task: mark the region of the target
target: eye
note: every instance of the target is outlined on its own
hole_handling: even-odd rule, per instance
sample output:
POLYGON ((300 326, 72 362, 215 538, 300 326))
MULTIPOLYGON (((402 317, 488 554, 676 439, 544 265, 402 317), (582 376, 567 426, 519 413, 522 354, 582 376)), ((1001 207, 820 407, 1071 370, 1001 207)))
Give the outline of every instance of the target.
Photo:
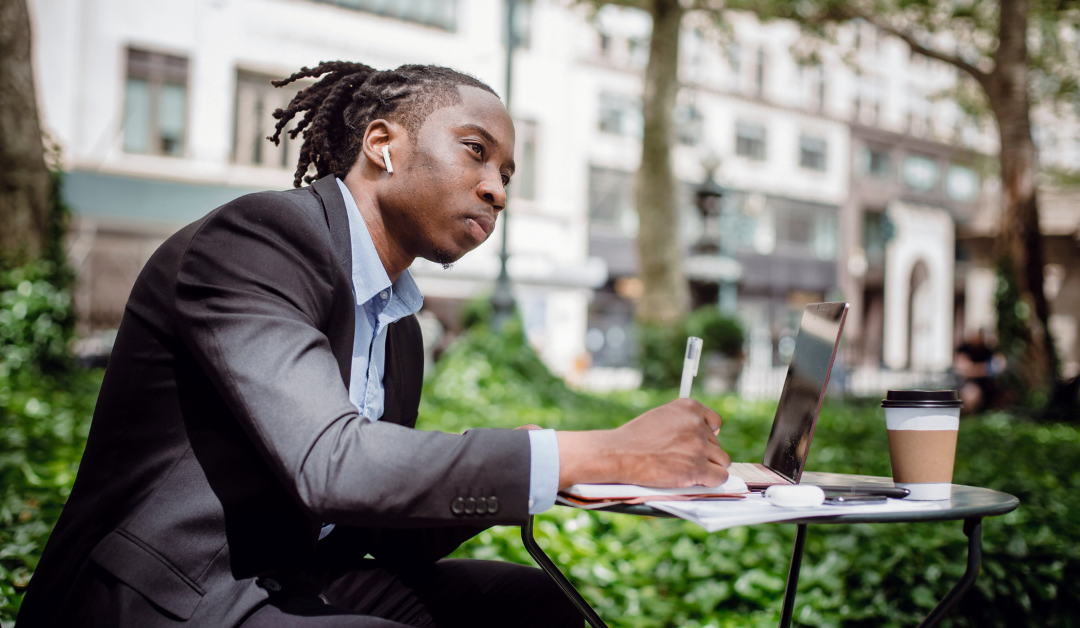
POLYGON ((484 157, 484 146, 477 142, 468 142, 465 144, 478 155, 482 158, 484 157))
POLYGON ((502 174, 501 177, 504 188, 508 186, 510 184, 511 180, 510 175, 504 174, 502 174))

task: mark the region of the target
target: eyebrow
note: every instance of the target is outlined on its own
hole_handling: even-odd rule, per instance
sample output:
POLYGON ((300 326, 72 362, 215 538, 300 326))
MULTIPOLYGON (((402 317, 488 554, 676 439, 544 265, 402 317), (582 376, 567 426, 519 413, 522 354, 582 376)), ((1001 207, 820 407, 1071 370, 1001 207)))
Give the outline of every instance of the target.
MULTIPOLYGON (((475 124, 463 124, 460 128, 468 129, 476 132, 482 136, 488 143, 496 147, 500 145, 499 141, 488 131, 482 126, 475 124)), ((516 165, 514 160, 509 160, 508 165, 512 172, 516 172, 516 165)))

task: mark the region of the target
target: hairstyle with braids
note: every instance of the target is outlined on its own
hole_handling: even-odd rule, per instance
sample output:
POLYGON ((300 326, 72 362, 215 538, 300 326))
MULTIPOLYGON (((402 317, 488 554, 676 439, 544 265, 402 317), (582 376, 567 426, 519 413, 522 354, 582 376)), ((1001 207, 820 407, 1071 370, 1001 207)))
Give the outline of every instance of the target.
POLYGON ((425 65, 404 65, 394 70, 380 71, 360 63, 334 61, 321 63, 314 68, 303 68, 286 79, 271 81, 275 87, 281 87, 304 78, 324 76, 316 83, 298 92, 286 108, 277 110, 272 114, 277 121, 274 134, 266 138, 279 146, 281 133, 289 122, 301 112, 305 115, 288 134, 294 140, 302 131, 304 139, 294 177, 294 186, 299 188, 303 182, 310 183, 328 174, 343 178, 357 160, 366 130, 371 121, 382 118, 402 123, 413 137, 430 113, 440 108, 461 103, 457 86, 475 86, 498 96, 490 87, 473 77, 445 67, 425 65), (315 165, 316 175, 306 175, 311 165, 315 165))

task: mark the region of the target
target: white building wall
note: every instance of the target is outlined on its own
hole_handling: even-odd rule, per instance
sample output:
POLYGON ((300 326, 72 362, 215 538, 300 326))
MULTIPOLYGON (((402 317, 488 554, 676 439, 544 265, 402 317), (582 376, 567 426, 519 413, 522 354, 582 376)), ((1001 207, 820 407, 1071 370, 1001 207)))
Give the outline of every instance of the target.
POLYGON ((884 361, 892 369, 943 370, 951 365, 953 352, 954 268, 955 229, 951 216, 945 210, 897 202, 891 203, 887 211, 896 226, 897 235, 887 248, 885 267, 885 316, 884 361), (925 265, 928 274, 924 290, 912 295, 912 275, 919 262, 925 265), (908 336, 913 328, 916 335, 908 336))
MULTIPOLYGON (((63 148, 67 168, 200 184, 283 189, 291 186, 292 170, 244 166, 232 162, 237 68, 283 76, 330 58, 360 61, 384 70, 405 63, 437 63, 469 72, 504 92, 503 0, 458 0, 457 29, 451 32, 305 0, 30 0, 43 122, 63 148), (128 154, 121 147, 127 45, 182 55, 190 60, 187 142, 183 158, 128 154)), ((722 159, 717 178, 722 186, 836 206, 846 203, 850 178, 850 122, 855 98, 875 97, 879 105, 878 126, 903 133, 908 127, 909 111, 930 108, 933 132, 952 138, 956 130, 948 104, 916 99, 909 94, 931 95, 950 85, 956 75, 946 66, 910 57, 906 44, 864 26, 855 57, 863 69, 860 76, 841 60, 841 50, 824 47, 825 104, 820 110, 808 100, 806 78, 789 52, 800 36, 797 28, 785 22, 762 24, 748 14, 730 13, 732 38, 723 40, 705 21, 687 18, 682 39, 680 77, 685 86, 681 98, 693 98, 705 117, 701 143, 674 147, 674 168, 681 181, 695 183, 703 179, 702 157, 711 152, 722 159), (755 161, 735 155, 735 126, 740 119, 767 124, 767 160, 755 161), (799 166, 799 136, 805 133, 826 139, 828 167, 820 173, 799 166), (767 52, 763 90, 757 94, 754 70, 758 48, 767 52), (732 43, 740 50, 738 70, 728 61, 732 43)), ((530 47, 517 51, 512 109, 516 119, 537 122, 537 198, 510 201, 512 272, 517 276, 527 319, 538 325, 529 335, 542 339, 543 356, 556 371, 567 374, 583 357, 588 290, 604 277, 604 268, 588 258, 590 165, 635 172, 641 155, 639 138, 600 132, 598 120, 600 93, 641 95, 644 58, 628 42, 646 42, 651 26, 643 12, 607 6, 590 22, 586 8, 559 0, 533 0, 530 47), (610 53, 600 50, 600 31, 612 38, 610 53)), ((448 271, 419 261, 413 271, 428 296, 464 298, 488 291, 498 269, 499 229, 491 239, 448 271)), ((854 46, 855 30, 840 29, 841 45, 854 46)), ((906 339, 893 340, 890 347, 906 346, 906 339)))

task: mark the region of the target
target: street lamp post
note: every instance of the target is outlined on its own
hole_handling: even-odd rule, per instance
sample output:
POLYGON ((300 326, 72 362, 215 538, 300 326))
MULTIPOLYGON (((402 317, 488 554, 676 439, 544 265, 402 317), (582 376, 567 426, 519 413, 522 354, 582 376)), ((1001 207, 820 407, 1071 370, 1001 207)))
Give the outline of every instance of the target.
POLYGON ((734 259, 730 246, 732 226, 723 202, 725 192, 715 180, 714 174, 719 164, 718 159, 712 158, 703 163, 708 173, 706 179, 695 191, 695 203, 702 218, 702 235, 693 247, 691 257, 687 261, 687 275, 700 281, 715 282, 718 286, 718 307, 724 314, 733 315, 736 309, 737 287, 736 281, 741 273, 741 267, 734 259))
MULTIPOLYGON (((511 284, 507 266, 508 260, 508 213, 509 196, 507 196, 506 204, 501 213, 502 222, 500 260, 500 270, 491 300, 493 311, 492 324, 495 330, 501 330, 506 321, 512 317, 515 307, 511 284)), ((517 43, 514 23, 517 0, 506 0, 506 42, 507 46, 505 91, 504 100, 506 108, 510 112, 511 104, 513 61, 514 49, 517 43)))

